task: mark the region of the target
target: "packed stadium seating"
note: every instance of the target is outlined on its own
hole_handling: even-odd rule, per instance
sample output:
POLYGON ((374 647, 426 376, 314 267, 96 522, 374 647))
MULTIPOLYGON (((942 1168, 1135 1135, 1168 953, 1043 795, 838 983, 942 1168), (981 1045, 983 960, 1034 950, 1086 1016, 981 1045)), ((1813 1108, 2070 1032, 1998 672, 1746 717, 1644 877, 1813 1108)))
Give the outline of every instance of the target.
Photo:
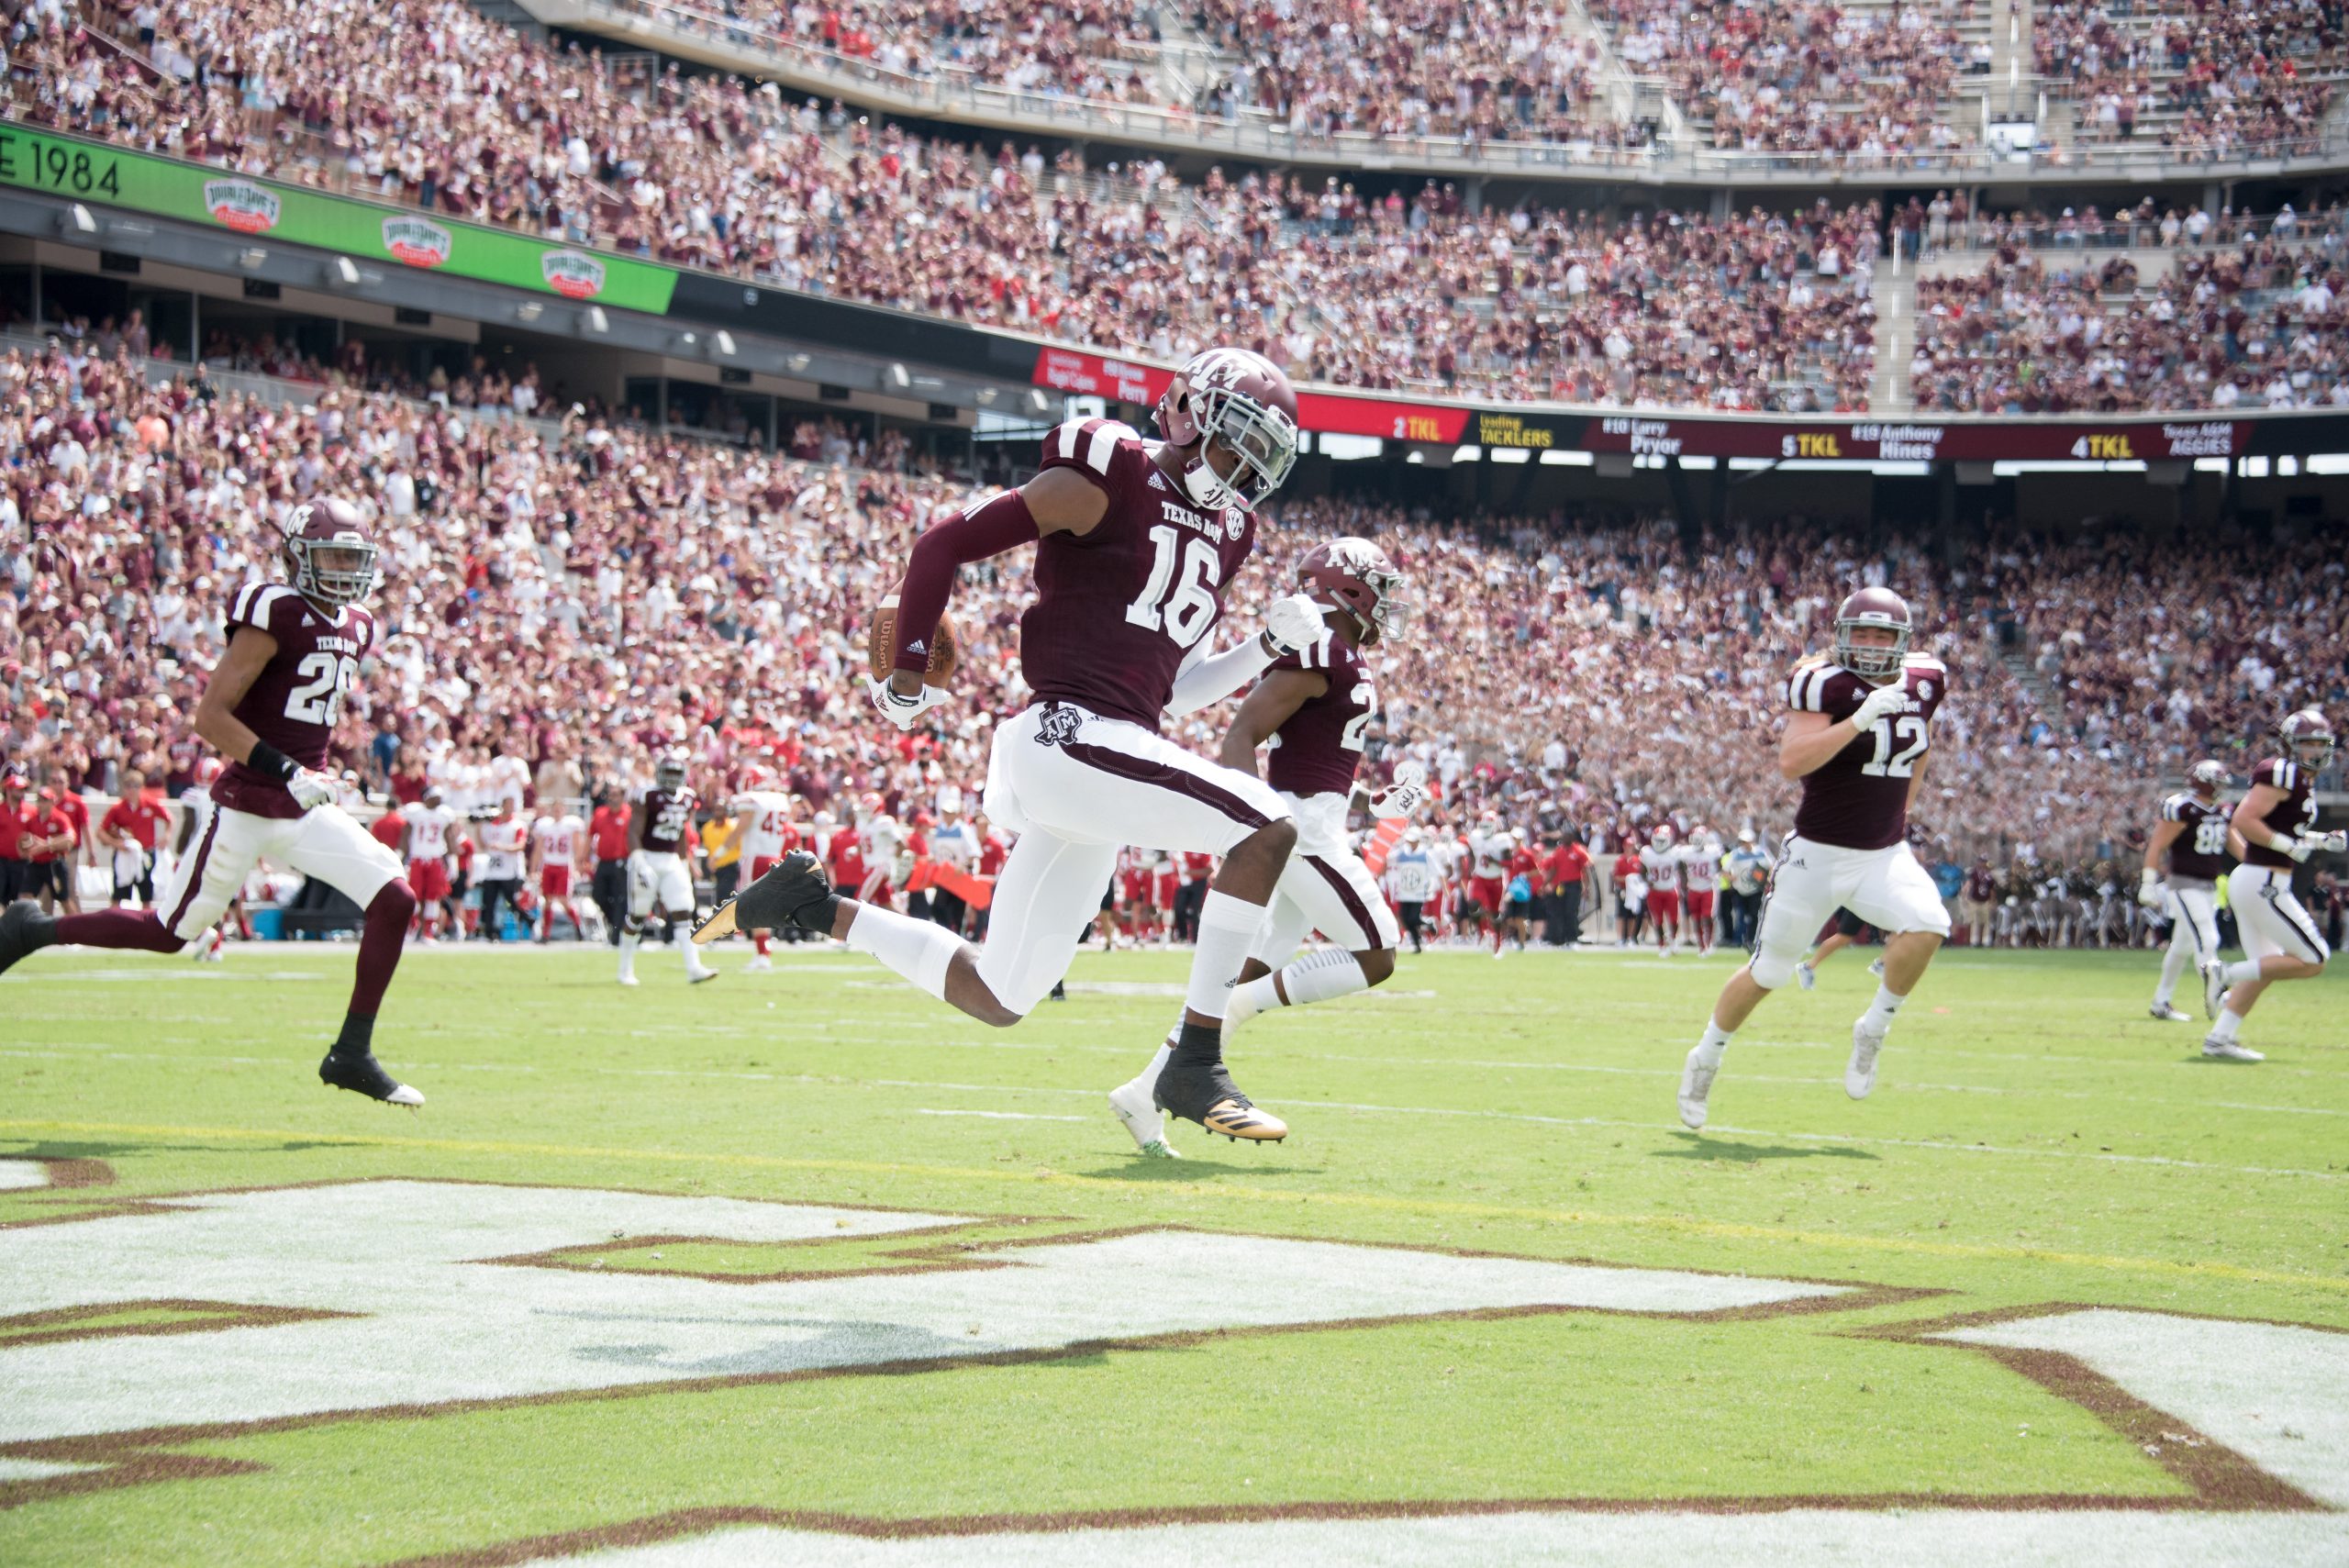
POLYGON ((2090 143, 2143 140, 2207 160, 2255 150, 2286 150, 2312 139, 2343 66, 2338 11, 2309 0, 2252 6, 2209 5, 2188 0, 2117 8, 2076 0, 2043 0, 2032 8, 2032 47, 2038 69, 2079 103, 2081 137, 2090 143))
MULTIPOLYGON (((1920 410, 2036 412, 2093 410, 2332 406, 2349 405, 2349 332, 2344 331, 2342 214, 2337 207, 2304 220, 2294 216, 2228 244, 2181 250, 2150 260, 2159 275, 2142 278, 2136 261, 2094 249, 2108 226, 2057 228, 2054 250, 2033 250, 2018 237, 2001 240, 1996 259, 1981 273, 1923 279, 1917 284, 1917 335, 1910 370, 1912 397, 1920 410)), ((2124 235, 2145 226, 2113 226, 2124 235)))
MULTIPOLYGON (((0 359, 0 428, 14 463, 0 512, 0 572, 17 607, 0 635, 13 725, 4 750, 63 781, 103 786, 109 763, 184 777, 199 751, 187 725, 229 592, 272 571, 275 517, 296 497, 329 489, 373 510, 385 552, 379 654, 348 715, 341 759, 383 786, 455 750, 579 768, 589 784, 627 782, 660 740, 687 740, 721 771, 778 746, 800 791, 818 805, 869 784, 948 780, 974 793, 984 773, 988 716, 1018 699, 1016 617, 1029 582, 1018 557, 967 577, 959 607, 968 644, 958 701, 935 748, 907 746, 870 718, 852 682, 862 619, 919 527, 967 491, 809 422, 782 455, 581 420, 554 425, 331 387, 307 414, 144 375, 128 363, 60 350, 0 359)), ((2343 586, 2304 546, 2305 600, 2267 605, 2257 584, 2227 592, 2209 556, 2000 538, 1953 568, 1911 542, 1868 548, 1812 518, 1753 523, 1692 553, 1656 519, 1431 517, 1327 500, 1285 503, 1230 611, 1245 627, 1305 545, 1342 529, 1386 540, 1445 634, 1408 637, 1380 655, 1384 764, 1408 750, 1452 777, 1453 809, 1493 803, 1530 821, 1547 810, 1595 821, 1643 802, 1722 824, 1781 825, 1791 791, 1765 763, 1787 665, 1822 638, 1833 584, 1885 573, 1913 595, 1965 694, 1937 726, 1937 767, 1920 813, 1927 832, 1958 849, 2030 844, 2075 854, 2138 827, 2151 784, 2206 749, 2234 761, 2282 702, 2340 695, 2343 586), (2000 654, 2035 649, 2065 708, 2044 714, 2000 654)))

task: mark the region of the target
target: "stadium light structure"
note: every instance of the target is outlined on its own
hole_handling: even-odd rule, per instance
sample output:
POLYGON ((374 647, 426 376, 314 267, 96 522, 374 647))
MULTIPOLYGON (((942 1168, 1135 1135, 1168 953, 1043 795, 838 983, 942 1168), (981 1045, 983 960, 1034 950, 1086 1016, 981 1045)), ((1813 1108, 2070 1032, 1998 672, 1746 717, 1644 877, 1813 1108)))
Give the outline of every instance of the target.
POLYGON ((543 304, 532 299, 518 306, 516 312, 518 319, 527 324, 538 321, 543 313, 543 304))
POLYGON ((907 368, 903 362, 893 362, 888 369, 888 377, 891 384, 900 390, 910 387, 911 376, 907 368))
POLYGON ((257 270, 267 261, 269 251, 263 247, 249 247, 239 251, 238 257, 239 264, 248 270, 257 270))
POLYGON ((97 221, 87 206, 77 202, 70 205, 61 219, 61 228, 65 233, 84 236, 96 236, 99 228, 97 221))
POLYGON ((353 260, 346 256, 338 256, 327 266, 328 282, 344 288, 354 288, 360 285, 362 279, 360 269, 353 260))
POLYGON ((796 373, 807 371, 812 361, 810 355, 803 351, 795 351, 788 354, 785 361, 787 367, 796 373))
POLYGON ((598 335, 607 335, 610 330, 608 318, 601 306, 590 306, 585 313, 583 322, 588 330, 598 335))
POLYGON ((1031 388, 1030 394, 1030 404, 1034 412, 1040 415, 1048 413, 1051 406, 1050 399, 1042 388, 1031 388))
POLYGON ((723 356, 730 358, 736 356, 738 350, 736 341, 729 331, 721 329, 715 333, 713 341, 717 351, 723 356))

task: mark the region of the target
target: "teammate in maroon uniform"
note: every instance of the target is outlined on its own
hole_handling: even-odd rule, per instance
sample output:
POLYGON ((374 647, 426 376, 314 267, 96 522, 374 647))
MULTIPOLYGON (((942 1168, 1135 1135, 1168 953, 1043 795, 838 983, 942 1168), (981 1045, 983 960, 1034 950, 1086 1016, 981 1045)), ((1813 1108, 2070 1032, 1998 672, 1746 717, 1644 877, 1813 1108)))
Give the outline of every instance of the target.
POLYGON ((1032 544, 1038 600, 1021 621, 1021 662, 1035 704, 996 728, 985 799, 987 818, 1019 834, 996 886, 984 948, 970 947, 943 928, 836 895, 812 856, 793 855, 706 923, 696 938, 786 922, 840 938, 974 1018, 1009 1026, 1041 1001, 1063 974, 1124 845, 1224 856, 1201 915, 1182 1043, 1153 1090, 1161 1106, 1231 1136, 1277 1140, 1286 1129, 1238 1092, 1221 1061, 1221 1026, 1227 999, 1297 836, 1285 804, 1258 778, 1197 758, 1158 733, 1163 716, 1191 711, 1224 695, 1321 633, 1321 609, 1301 594, 1275 603, 1263 633, 1210 658, 1204 653, 1228 585, 1253 546, 1256 505, 1285 480, 1295 458, 1297 401, 1284 373, 1259 355, 1222 349, 1195 356, 1171 382, 1156 410, 1163 443, 1102 418, 1064 424, 1046 438, 1043 469, 1026 484, 934 524, 916 544, 900 593, 894 676, 867 684, 877 708, 904 730, 948 696, 923 681, 932 637, 959 567, 1032 544))
POLYGON ((2282 755, 2264 761, 2252 772, 2250 789, 2234 809, 2230 823, 2241 840, 2243 863, 2229 877, 2229 901, 2247 958, 2229 965, 2210 955, 2203 963, 2207 1006, 2218 1018, 2203 1045, 2206 1058, 2255 1062, 2265 1057, 2237 1043, 2239 1027, 2270 983, 2311 978, 2321 973, 2331 952, 2320 929, 2292 891, 2292 873, 2314 854, 2349 850, 2349 834, 2316 830, 2315 777, 2330 765, 2335 752, 2335 734, 2322 712, 2310 707, 2290 714, 2277 728, 2282 755))
POLYGON ((1778 760, 1782 773, 1804 785, 1797 817, 1765 904, 1754 955, 1724 986, 1700 1042, 1688 1052, 1679 1092, 1681 1119, 1693 1129, 1705 1125, 1709 1090, 1729 1041, 1769 991, 1785 984, 1829 915, 1842 906, 1886 934, 1885 973, 1872 1005, 1855 1024, 1844 1085, 1852 1099, 1865 1098, 1873 1087, 1876 1061, 1892 1020, 1951 928, 1937 889, 1905 840, 1909 810, 1922 783, 1932 720, 1945 698, 1949 676, 1939 660, 1909 651, 1914 626, 1905 600, 1889 590, 1871 587, 1847 595, 1837 611, 1832 652, 1798 662, 1785 689, 1790 712, 1782 731, 1778 760))
MULTIPOLYGON (((694 821, 699 800, 687 783, 688 761, 683 752, 670 752, 656 760, 653 786, 634 803, 629 827, 629 899, 619 946, 618 983, 632 987, 639 984, 633 969, 644 923, 658 910, 679 922, 692 919, 696 906, 693 870, 702 845, 694 821)), ((718 972, 706 964, 697 943, 678 942, 690 984, 715 979, 718 972)))
POLYGON ((248 584, 235 595, 227 619, 229 639, 198 705, 194 728, 229 762, 211 789, 213 806, 201 836, 154 912, 112 909, 50 920, 23 903, 0 915, 0 971, 51 942, 174 953, 210 930, 263 855, 339 889, 365 912, 351 1004, 338 1040, 318 1069, 323 1082, 395 1104, 420 1106, 423 1095, 391 1077, 372 1055, 372 1029, 417 904, 395 857, 336 804, 340 788, 323 770, 344 695, 356 685, 360 661, 373 641, 373 622, 359 602, 373 588, 376 552, 355 509, 330 498, 297 506, 288 517, 284 550, 292 584, 248 584))
POLYGON ((2213 760, 2198 761, 2189 773, 2190 789, 2168 795, 2162 803, 2161 817, 2144 850, 2139 900, 2147 908, 2166 909, 2172 923, 2172 934, 2150 1010, 2155 1019, 2183 1022, 2188 1016, 2171 1004, 2176 985, 2186 968, 2215 958, 2220 950, 2216 918, 2216 881, 2225 871, 2232 848, 2231 810, 2218 797, 2227 777, 2224 766, 2213 760))
MULTIPOLYGON (((1378 696, 1359 650, 1382 641, 1397 619, 1400 576, 1383 550, 1365 539, 1341 538, 1314 548, 1300 563, 1298 587, 1329 608, 1315 641, 1276 660, 1238 709, 1220 750, 1225 766, 1253 775, 1258 747, 1271 743, 1265 779, 1279 793, 1297 824, 1297 844, 1279 879, 1269 914, 1229 999, 1223 1026, 1228 1032, 1264 1010, 1331 999, 1379 984, 1392 974, 1400 931, 1384 895, 1346 838, 1348 810, 1378 696), (1304 936, 1317 929, 1335 946, 1289 962, 1304 936)), ((1110 1105, 1145 1156, 1174 1157, 1152 1089, 1180 1042, 1179 1022, 1141 1075, 1109 1094, 1110 1105)), ((1397 785, 1374 798, 1375 816, 1408 817, 1425 797, 1423 772, 1397 771, 1397 785)))

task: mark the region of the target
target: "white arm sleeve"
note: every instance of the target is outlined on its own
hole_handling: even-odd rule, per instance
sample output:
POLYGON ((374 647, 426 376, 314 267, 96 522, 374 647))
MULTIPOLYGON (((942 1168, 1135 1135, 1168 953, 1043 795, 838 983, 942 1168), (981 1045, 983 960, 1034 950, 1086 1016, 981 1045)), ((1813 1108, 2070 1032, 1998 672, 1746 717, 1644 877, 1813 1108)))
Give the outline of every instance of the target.
POLYGON ((1168 718, 1181 717, 1224 698, 1263 673, 1271 664, 1273 656, 1264 650, 1261 637, 1252 635, 1241 643, 1212 656, 1201 656, 1198 644, 1186 655, 1163 711, 1168 718))

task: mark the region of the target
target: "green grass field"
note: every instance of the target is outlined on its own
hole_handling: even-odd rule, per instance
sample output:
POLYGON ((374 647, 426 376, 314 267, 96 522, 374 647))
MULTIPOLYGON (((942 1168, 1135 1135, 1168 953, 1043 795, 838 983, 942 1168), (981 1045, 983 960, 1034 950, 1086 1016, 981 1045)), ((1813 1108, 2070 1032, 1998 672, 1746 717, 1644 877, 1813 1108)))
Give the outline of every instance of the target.
POLYGON ((1284 1147, 1240 1147, 1181 1127, 1181 1162, 1141 1163, 1100 1096, 1135 1071, 1178 1006, 1185 954, 1081 955, 1070 999, 1003 1033, 966 1022, 845 951, 807 953, 695 990, 659 949, 623 993, 603 952, 419 951, 401 970, 376 1048, 430 1103, 414 1117, 320 1089, 313 1070, 342 1007, 350 952, 272 946, 209 969, 175 961, 44 955, 0 980, 0 1563, 508 1563, 602 1550, 627 1562, 1183 1561, 1270 1551, 1288 1561, 1797 1560, 2349 1562, 2349 980, 2275 987, 2244 1032, 2264 1065, 2203 1063, 2199 1027, 2147 1018, 2154 954, 1948 954, 1903 1011, 1870 1101, 1842 1093, 1849 1026, 1875 984, 1855 954, 1770 1001, 1731 1050, 1701 1137, 1674 1117, 1677 1068, 1731 961, 1597 954, 1408 957, 1386 993, 1260 1019, 1232 1051, 1240 1083, 1296 1129, 1284 1147))

